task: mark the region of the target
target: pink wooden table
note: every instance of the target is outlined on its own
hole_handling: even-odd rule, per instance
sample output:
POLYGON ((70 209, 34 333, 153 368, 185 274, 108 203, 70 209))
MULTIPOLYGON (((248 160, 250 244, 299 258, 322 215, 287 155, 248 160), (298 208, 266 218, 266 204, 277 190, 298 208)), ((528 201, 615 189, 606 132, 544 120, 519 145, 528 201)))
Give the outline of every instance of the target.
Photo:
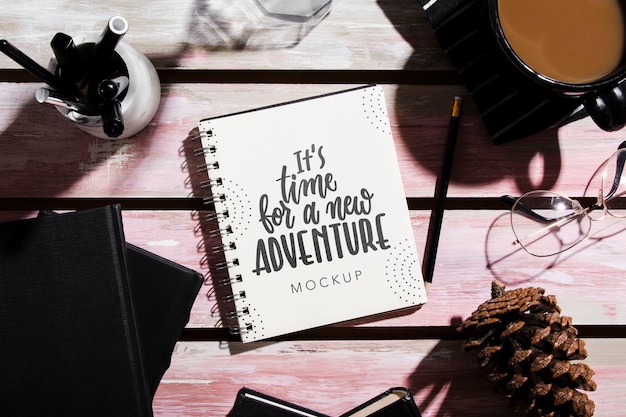
POLYGON ((42 64, 50 57, 49 41, 57 31, 75 35, 87 31, 99 33, 111 15, 121 14, 131 26, 124 40, 146 54, 157 66, 162 83, 162 102, 152 124, 134 138, 112 141, 93 138, 70 125, 52 107, 35 102, 34 93, 41 85, 10 59, 0 55, 0 221, 26 217, 43 208, 71 210, 117 202, 123 204, 126 240, 206 274, 208 270, 196 245, 203 239, 197 228, 203 194, 194 186, 200 178, 195 166, 202 164, 187 136, 203 118, 343 89, 351 85, 373 82, 383 84, 418 250, 424 250, 437 174, 441 168, 452 99, 457 94, 465 99, 433 282, 428 304, 415 313, 322 328, 274 340, 243 345, 219 326, 210 279, 197 297, 190 320, 153 402, 156 416, 226 416, 240 387, 247 386, 335 416, 394 385, 410 388, 424 416, 507 416, 506 402, 495 397, 468 355, 461 352, 454 327, 490 295, 491 280, 500 278, 508 287, 539 286, 556 296, 564 314, 572 317, 590 353, 586 361, 596 372, 597 391, 588 394, 596 403, 596 416, 622 416, 626 385, 623 351, 626 346, 626 265, 624 232, 601 240, 590 240, 557 258, 539 259, 510 248, 511 236, 506 209, 497 202, 501 194, 518 194, 536 188, 545 188, 580 197, 592 172, 626 137, 626 132, 604 133, 588 119, 503 145, 493 145, 471 99, 437 43, 426 16, 415 0, 341 0, 324 20, 294 46, 287 48, 237 48, 208 44, 204 15, 210 0, 75 2, 64 0, 17 2, 2 12, 0 34, 42 64))

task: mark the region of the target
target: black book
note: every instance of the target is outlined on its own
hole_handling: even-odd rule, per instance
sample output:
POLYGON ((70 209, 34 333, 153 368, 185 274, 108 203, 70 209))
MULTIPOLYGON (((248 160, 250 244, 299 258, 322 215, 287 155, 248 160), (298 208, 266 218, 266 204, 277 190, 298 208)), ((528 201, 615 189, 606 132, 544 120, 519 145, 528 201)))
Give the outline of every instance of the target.
POLYGON ((329 416, 284 400, 254 390, 246 387, 243 387, 238 391, 234 405, 227 417, 329 417, 329 416))
POLYGON ((151 397, 144 372, 142 352, 137 331, 127 264, 126 249, 119 205, 0 224, 0 345, 0 392, 3 414, 14 416, 131 416, 135 417, 152 416, 151 397))
MULTIPOLYGON (((327 417, 329 416, 290 402, 244 387, 239 390, 233 408, 227 417, 327 417)), ((422 417, 411 394, 406 388, 396 387, 387 390, 364 403, 341 415, 340 417, 422 417)))
POLYGON ((145 360, 144 362, 146 375, 151 393, 154 395, 163 375, 169 367, 172 353, 182 331, 189 320, 191 308, 204 281, 202 275, 197 272, 131 244, 127 243, 128 264, 130 273, 136 317, 145 360))
POLYGON ((344 414, 339 417, 421 417, 421 415, 411 393, 407 389, 400 387, 396 387, 388 390, 344 414))
MULTIPOLYGON (((203 276, 197 272, 134 245, 126 242, 128 267, 132 289, 132 296, 136 320, 143 353, 145 373, 151 394, 155 394, 162 377, 169 367, 172 353, 182 331, 189 320, 191 308, 203 283, 203 276)), ((53 211, 40 211, 39 217, 55 215, 53 211)))

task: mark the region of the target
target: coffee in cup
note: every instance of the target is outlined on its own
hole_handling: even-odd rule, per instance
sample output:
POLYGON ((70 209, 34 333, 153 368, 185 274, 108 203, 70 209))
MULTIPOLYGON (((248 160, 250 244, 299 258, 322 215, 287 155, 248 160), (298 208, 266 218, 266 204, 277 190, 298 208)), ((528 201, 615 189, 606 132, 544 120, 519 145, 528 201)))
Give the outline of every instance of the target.
POLYGON ((537 82, 559 93, 570 96, 580 96, 587 112, 603 130, 618 130, 626 124, 626 86, 621 85, 626 78, 626 58, 624 53, 626 35, 625 0, 488 0, 493 29, 502 49, 518 69, 537 82))

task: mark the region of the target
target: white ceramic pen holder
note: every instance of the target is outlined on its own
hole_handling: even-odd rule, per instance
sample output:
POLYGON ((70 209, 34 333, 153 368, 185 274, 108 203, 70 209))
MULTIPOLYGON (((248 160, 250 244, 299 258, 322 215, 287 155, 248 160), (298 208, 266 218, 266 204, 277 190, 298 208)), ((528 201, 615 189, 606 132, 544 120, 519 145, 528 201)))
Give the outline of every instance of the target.
MULTIPOLYGON (((86 116, 67 108, 56 107, 64 116, 82 130, 96 137, 107 139, 123 139, 134 135, 147 126, 152 120, 159 106, 161 95, 160 81, 156 69, 146 56, 126 43, 119 41, 114 50, 126 66, 128 74, 128 86, 121 103, 121 111, 124 127, 123 133, 116 137, 110 137, 103 131, 102 116, 86 116)), ((79 50, 83 49, 90 50, 90 44, 94 44, 98 38, 97 34, 87 34, 73 37, 74 42, 79 50)), ((55 74, 57 62, 54 56, 50 61, 48 69, 55 74)))

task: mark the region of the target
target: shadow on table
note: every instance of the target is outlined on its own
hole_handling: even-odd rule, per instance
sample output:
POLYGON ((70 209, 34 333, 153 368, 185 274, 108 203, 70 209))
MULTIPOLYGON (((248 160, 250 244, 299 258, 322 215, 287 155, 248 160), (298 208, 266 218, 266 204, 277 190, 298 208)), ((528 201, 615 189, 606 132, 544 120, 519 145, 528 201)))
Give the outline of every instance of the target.
MULTIPOLYGON (((519 191, 534 188, 549 188, 556 183, 561 167, 561 160, 557 129, 551 129, 505 144, 495 145, 488 133, 467 90, 462 84, 450 87, 449 103, 451 107, 454 93, 465 97, 454 164, 454 169, 467 175, 452 177, 453 182, 473 186, 498 182, 505 178, 515 178, 519 191), (528 172, 520 172, 520 167, 527 167, 539 157, 544 159, 545 170, 542 179, 532 178, 528 172)), ((396 109, 410 109, 419 107, 420 114, 413 113, 397 117, 407 117, 407 122, 399 121, 401 138, 410 150, 415 160, 436 176, 439 172, 443 156, 451 108, 441 106, 441 97, 433 97, 428 91, 428 86, 399 85, 396 94, 396 109), (430 119, 426 125, 439 127, 429 130, 421 127, 420 119, 425 120, 430 119), (416 106, 417 101, 430 103, 416 106)), ((403 66, 407 70, 440 70, 447 73, 456 72, 451 63, 446 68, 433 68, 433 63, 450 62, 437 41, 429 21, 417 0, 377 0, 378 5, 386 15, 397 31, 413 48, 414 52, 403 66), (422 36, 430 32, 433 36, 422 36)))
MULTIPOLYGON (((545 257, 539 257, 531 255, 518 245, 512 245, 515 238, 510 225, 510 216, 508 212, 496 217, 489 227, 485 241, 485 257, 487 268, 494 278, 509 286, 523 285, 556 273, 555 268, 579 257, 594 257, 594 251, 604 251, 608 249, 601 247, 605 239, 619 239, 626 231, 626 223, 625 219, 606 216, 604 220, 593 222, 589 235, 585 240, 573 247, 557 255, 545 257)), ((615 246, 619 247, 620 243, 616 241, 615 246)))
MULTIPOLYGON (((470 354, 465 354, 461 348, 461 342, 457 340, 443 340, 438 343, 421 362, 406 382, 406 386, 414 396, 422 416, 452 417, 468 417, 472 416, 489 417, 505 417, 509 415, 507 400, 496 395, 470 354), (442 372, 445 368, 449 372, 442 372)), ((461 317, 452 318, 451 326, 456 327, 461 324, 461 317)))
MULTIPOLYGON (((489 226, 485 239, 484 250, 486 261, 486 266, 494 278, 509 286, 529 283, 553 272, 554 268, 574 258, 585 257, 595 257, 600 256, 610 249, 605 246, 615 244, 619 252, 621 247, 619 241, 612 242, 626 231, 626 217, 623 206, 613 203, 613 212, 596 210, 584 215, 590 218, 588 234, 580 236, 580 242, 572 246, 566 245, 561 249, 570 248, 552 256, 538 257, 530 254, 515 242, 516 237, 511 226, 511 217, 509 211, 495 217, 489 226)), ((597 200, 599 195, 603 193, 602 184, 605 180, 604 170, 601 165, 590 177, 581 193, 571 197, 577 200, 584 207, 591 207, 597 200)), ((562 225, 558 230, 565 230, 569 227, 577 228, 575 223, 562 225)), ((546 225, 537 224, 538 229, 546 225)))
MULTIPOLYGON (((158 129, 165 129, 158 122, 163 110, 159 109, 152 124, 136 135, 128 139, 110 140, 95 138, 79 129, 66 119, 52 106, 36 103, 35 92, 43 83, 24 84, 32 89, 32 98, 23 99, 24 104, 16 111, 13 122, 0 133, 0 165, 3 169, 3 176, 0 180, 0 196, 10 198, 48 198, 64 196, 79 180, 94 180, 93 194, 103 196, 102 181, 106 181, 105 191, 121 189, 128 175, 128 167, 141 166, 140 161, 149 155, 153 137, 158 129), (110 169, 98 172, 103 165, 110 169)), ((187 28, 189 44, 181 46, 180 50, 164 55, 155 54, 147 56, 157 68, 177 67, 181 56, 190 48, 223 49, 252 49, 292 47, 301 41, 329 11, 335 2, 317 0, 313 3, 317 8, 311 19, 304 21, 279 19, 270 14, 262 16, 244 9, 255 3, 247 0, 230 1, 220 0, 196 0, 190 14, 187 28)), ((5 101, 17 98, 5 91, 5 101)))
POLYGON ((109 140, 96 138, 79 129, 66 119, 52 106, 37 103, 34 97, 38 84, 26 84, 27 88, 32 86, 32 100, 24 100, 24 104, 16 110, 14 119, 0 134, 0 162, 3 174, 0 178, 0 196, 7 198, 44 198, 63 197, 80 179, 93 180, 94 193, 106 198, 106 191, 121 189, 127 174, 121 168, 133 165, 139 166, 140 161, 148 156, 155 130, 155 126, 149 126, 137 135, 129 139, 109 140), (108 166, 106 172, 97 172, 103 166, 108 166), (97 183, 106 180, 105 184, 97 183))

